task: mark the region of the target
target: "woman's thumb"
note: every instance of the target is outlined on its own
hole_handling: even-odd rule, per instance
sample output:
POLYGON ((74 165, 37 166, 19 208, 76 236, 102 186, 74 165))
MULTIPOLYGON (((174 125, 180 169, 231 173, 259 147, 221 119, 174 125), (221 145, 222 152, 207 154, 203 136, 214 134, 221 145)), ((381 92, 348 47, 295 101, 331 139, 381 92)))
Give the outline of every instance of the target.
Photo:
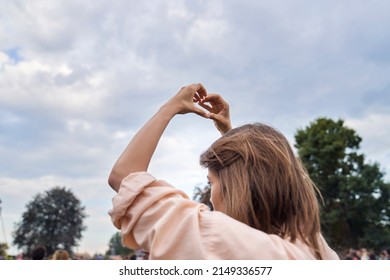
POLYGON ((195 113, 199 115, 200 116, 205 117, 203 118, 208 118, 210 117, 208 113, 202 110, 203 109, 196 108, 194 112, 195 113))

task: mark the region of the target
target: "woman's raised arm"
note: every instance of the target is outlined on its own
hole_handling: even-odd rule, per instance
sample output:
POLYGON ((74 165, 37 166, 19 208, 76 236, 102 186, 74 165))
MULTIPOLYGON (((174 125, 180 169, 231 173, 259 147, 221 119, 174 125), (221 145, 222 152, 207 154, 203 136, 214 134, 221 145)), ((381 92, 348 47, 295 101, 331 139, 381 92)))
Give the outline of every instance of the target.
POLYGON ((108 179, 109 185, 116 191, 118 191, 122 180, 129 174, 134 172, 147 171, 151 159, 154 153, 158 143, 165 129, 173 117, 177 114, 195 113, 203 117, 208 118, 208 114, 200 108, 195 106, 195 102, 200 103, 207 95, 206 89, 200 84, 193 84, 182 88, 174 97, 173 97, 162 106, 157 112, 137 133, 131 140, 114 165, 108 179))

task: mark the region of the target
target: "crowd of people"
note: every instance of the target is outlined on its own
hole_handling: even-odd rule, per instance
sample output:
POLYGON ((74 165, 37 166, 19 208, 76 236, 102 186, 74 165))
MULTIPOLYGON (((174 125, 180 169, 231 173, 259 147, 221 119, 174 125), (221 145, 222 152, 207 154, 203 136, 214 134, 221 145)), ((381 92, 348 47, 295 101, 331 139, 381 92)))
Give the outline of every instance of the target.
MULTIPOLYGON (((147 260, 149 256, 148 252, 140 249, 135 251, 131 254, 127 256, 116 255, 114 256, 105 256, 87 257, 79 255, 76 255, 72 258, 67 251, 62 249, 56 250, 52 256, 47 257, 45 248, 43 246, 39 246, 32 252, 32 260, 40 260, 44 259, 51 260, 68 260, 75 259, 79 260, 86 259, 98 259, 121 260, 147 260)), ((362 248, 354 249, 356 248, 349 248, 342 259, 347 260, 390 260, 390 249, 384 249, 378 252, 372 249, 362 248)))
POLYGON ((141 249, 132 251, 129 255, 110 255, 96 254, 92 256, 87 253, 80 253, 70 254, 67 250, 61 249, 56 250, 53 254, 48 254, 45 246, 41 245, 37 245, 32 251, 30 255, 26 254, 20 254, 13 256, 10 255, 6 256, 0 256, 0 260, 147 260, 149 257, 149 253, 141 249))
POLYGON ((67 250, 61 249, 56 250, 51 256, 47 256, 46 248, 43 246, 38 246, 32 251, 31 258, 33 260, 42 260, 46 259, 51 260, 70 260, 71 258, 67 250))
MULTIPOLYGON (((0 260, 9 259, 20 260, 24 260, 28 259, 33 260, 149 260, 149 253, 141 249, 135 250, 128 255, 108 255, 96 254, 92 256, 86 253, 80 253, 71 255, 67 250, 61 249, 56 250, 53 254, 47 256, 47 251, 45 247, 39 244, 32 252, 30 257, 24 256, 21 254, 17 256, 8 256, 8 258, 0 258, 0 260)), ((390 260, 390 248, 377 251, 373 249, 368 249, 363 247, 361 248, 350 248, 343 253, 339 255, 341 260, 390 260)))
POLYGON ((357 248, 359 249, 350 248, 346 253, 344 259, 347 260, 390 260, 390 248, 381 250, 379 253, 374 250, 365 248, 357 248))

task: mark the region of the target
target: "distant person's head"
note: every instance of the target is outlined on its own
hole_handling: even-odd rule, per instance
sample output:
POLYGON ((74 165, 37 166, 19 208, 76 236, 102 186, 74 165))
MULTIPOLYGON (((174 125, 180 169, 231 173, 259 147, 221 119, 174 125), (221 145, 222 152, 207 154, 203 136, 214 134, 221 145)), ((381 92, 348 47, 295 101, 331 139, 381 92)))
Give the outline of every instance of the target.
POLYGON ((53 253, 53 258, 51 259, 56 260, 69 260, 70 258, 69 254, 66 250, 62 250, 60 249, 61 250, 56 250, 54 254, 53 253))
POLYGON ((386 259, 390 258, 389 257, 388 251, 386 250, 382 250, 380 253, 380 257, 386 259))
MULTIPOLYGON (((208 150, 201 155, 200 160, 201 165, 209 169, 208 175, 211 186, 211 201, 215 209, 224 213, 246 224, 269 234, 275 234, 283 238, 288 236, 293 242, 297 237, 315 248, 319 248, 317 239, 320 232, 319 208, 316 194, 318 190, 308 175, 300 160, 294 154, 289 142, 279 131, 265 124, 256 123, 244 125, 231 130, 214 142, 208 150)), ((317 249, 317 257, 320 257, 317 249)))
POLYGON ((32 260, 43 260, 45 258, 46 254, 46 248, 43 246, 37 246, 32 252, 32 260))

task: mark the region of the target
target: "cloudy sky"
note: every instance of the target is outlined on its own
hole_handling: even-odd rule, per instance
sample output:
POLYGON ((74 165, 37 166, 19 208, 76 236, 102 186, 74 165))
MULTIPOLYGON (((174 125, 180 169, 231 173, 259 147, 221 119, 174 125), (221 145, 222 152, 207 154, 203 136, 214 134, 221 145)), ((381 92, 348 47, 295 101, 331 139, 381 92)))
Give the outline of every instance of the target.
MULTIPOLYGON (((379 163, 390 182, 390 0, 330 0, 326 1, 290 0, 259 1, 255 0, 226 1, 206 0, 178 1, 81 0, 48 1, 0 0, 0 195, 5 232, 0 231, 0 242, 11 241, 15 222, 19 221, 27 203, 37 194, 56 186, 67 186, 81 200, 87 211, 87 230, 76 251, 93 253, 106 251, 109 239, 116 231, 107 215, 114 193, 106 183, 111 167, 131 137, 160 106, 183 86, 191 83, 202 82, 209 92, 221 93, 230 104, 233 126, 256 121, 266 122, 281 130, 293 144, 295 131, 319 117, 341 118, 363 138, 361 147, 368 161, 379 163)), ((150 170, 156 177, 165 179, 192 196, 194 186, 205 183, 206 172, 198 164, 199 154, 219 136, 211 121, 192 115, 182 115, 173 120, 161 141, 150 170)), ((13 246, 9 252, 15 254, 18 250, 13 246)))

